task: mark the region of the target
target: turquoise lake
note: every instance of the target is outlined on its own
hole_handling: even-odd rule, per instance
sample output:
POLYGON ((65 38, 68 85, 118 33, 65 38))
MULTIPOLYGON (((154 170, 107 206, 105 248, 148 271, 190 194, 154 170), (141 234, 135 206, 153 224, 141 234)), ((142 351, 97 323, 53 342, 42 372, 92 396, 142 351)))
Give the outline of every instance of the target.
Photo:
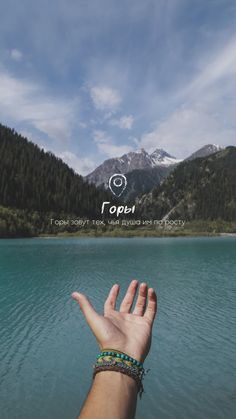
POLYGON ((49 238, 0 240, 0 419, 76 419, 91 382, 92 366, 98 351, 97 345, 84 320, 77 305, 70 297, 72 291, 79 290, 87 294, 97 309, 102 311, 104 300, 112 284, 118 282, 121 286, 121 298, 129 281, 134 278, 147 283, 157 289, 159 309, 158 316, 154 326, 151 352, 145 363, 150 370, 144 381, 145 392, 137 408, 136 419, 234 419, 236 415, 236 237, 217 237, 213 238, 135 238, 131 239, 107 238, 69 238, 63 239, 49 238))

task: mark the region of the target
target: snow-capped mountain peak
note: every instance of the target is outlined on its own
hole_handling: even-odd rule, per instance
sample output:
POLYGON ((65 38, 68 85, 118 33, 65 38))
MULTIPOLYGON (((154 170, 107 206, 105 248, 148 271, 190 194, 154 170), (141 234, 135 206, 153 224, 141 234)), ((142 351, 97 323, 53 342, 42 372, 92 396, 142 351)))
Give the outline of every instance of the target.
POLYGON ((215 149, 218 151, 222 150, 224 148, 222 146, 215 144, 212 145, 214 148, 215 149))
MULTIPOLYGON (((168 153, 164 150, 158 148, 149 154, 145 149, 141 148, 140 150, 132 151, 119 157, 113 158, 106 160, 93 171, 93 172, 86 176, 87 180, 97 185, 97 186, 102 184, 107 185, 110 176, 116 173, 121 173, 125 174, 137 170, 143 170, 156 168, 162 170, 172 169, 175 165, 179 164, 182 160, 176 158, 168 153)), ((224 149, 220 146, 215 144, 208 144, 198 150, 185 160, 189 160, 200 157, 204 157, 224 149)))
POLYGON ((225 148, 221 146, 214 144, 207 144, 199 149, 189 156, 186 160, 192 160, 196 158, 199 158, 206 157, 212 154, 222 150, 225 148))
POLYGON ((153 166, 153 167, 160 166, 167 166, 181 162, 181 160, 176 159, 176 158, 165 151, 166 150, 160 149, 156 149, 150 156, 152 160, 153 166))
POLYGON ((89 182, 93 182, 97 185, 103 184, 107 184, 109 178, 112 174, 117 173, 121 173, 125 174, 134 170, 143 170, 166 166, 167 167, 174 164, 178 163, 179 161, 165 151, 161 149, 157 149, 151 155, 144 149, 142 148, 136 151, 132 151, 119 157, 106 160, 91 173, 86 177, 89 182))

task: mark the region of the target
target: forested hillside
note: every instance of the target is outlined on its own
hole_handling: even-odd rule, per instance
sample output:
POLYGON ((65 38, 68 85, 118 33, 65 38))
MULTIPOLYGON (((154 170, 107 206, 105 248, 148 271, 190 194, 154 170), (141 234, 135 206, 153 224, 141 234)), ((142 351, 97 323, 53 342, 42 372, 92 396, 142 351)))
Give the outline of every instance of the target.
POLYGON ((101 188, 99 189, 85 181, 82 177, 77 174, 62 161, 50 152, 46 152, 14 131, 0 124, 0 205, 8 207, 20 209, 35 210, 43 212, 53 211, 58 213, 62 212, 71 213, 82 216, 93 216, 100 210, 101 202, 111 196, 101 188))
POLYGON ((84 180, 82 176, 78 175, 61 160, 51 153, 43 150, 14 131, 0 124, 0 237, 34 236, 43 233, 55 233, 60 229, 50 226, 50 218, 73 216, 91 218, 100 217, 101 205, 103 201, 113 201, 112 195, 102 188, 98 188, 84 180))
POLYGON ((198 158, 191 161, 185 161, 176 167, 163 183, 141 199, 139 202, 142 214, 146 216, 151 216, 159 219, 168 215, 169 218, 180 218, 188 220, 215 220, 236 221, 236 147, 231 146, 208 157, 198 158))
POLYGON ((123 201, 134 200, 138 196, 144 195, 149 192, 158 185, 169 175, 171 171, 173 171, 176 166, 173 164, 169 166, 163 166, 157 167, 150 169, 137 169, 127 173, 126 175, 127 181, 127 187, 124 193, 121 198, 123 201))

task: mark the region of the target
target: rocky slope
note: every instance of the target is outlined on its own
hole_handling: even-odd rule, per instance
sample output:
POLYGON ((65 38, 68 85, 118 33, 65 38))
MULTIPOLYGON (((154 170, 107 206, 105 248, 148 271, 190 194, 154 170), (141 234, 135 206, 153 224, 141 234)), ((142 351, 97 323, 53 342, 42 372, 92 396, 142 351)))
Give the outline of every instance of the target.
POLYGON ((223 147, 222 147, 218 145, 212 144, 208 144, 202 147, 198 150, 189 156, 186 160, 192 160, 196 158, 199 158, 206 157, 219 151, 223 150, 223 147))
POLYGON ((97 186, 104 184, 106 187, 109 179, 114 173, 121 173, 126 174, 135 170, 145 170, 160 167, 168 167, 172 165, 181 162, 169 154, 165 151, 161 149, 156 149, 153 153, 149 154, 143 149, 136 152, 130 152, 124 155, 119 158, 114 158, 106 160, 91 173, 85 177, 91 183, 93 183, 97 186))

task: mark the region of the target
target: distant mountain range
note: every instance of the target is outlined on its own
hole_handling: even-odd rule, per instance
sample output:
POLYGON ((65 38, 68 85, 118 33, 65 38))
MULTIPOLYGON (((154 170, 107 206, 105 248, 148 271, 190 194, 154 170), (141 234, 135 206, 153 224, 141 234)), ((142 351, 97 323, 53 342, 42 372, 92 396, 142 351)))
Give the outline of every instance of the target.
POLYGON ((113 158, 106 160, 93 171, 93 172, 86 176, 86 178, 90 183, 94 183, 96 186, 104 184, 106 186, 111 175, 115 173, 121 173, 126 174, 134 170, 145 170, 154 168, 159 167, 167 167, 171 165, 177 164, 181 161, 172 156, 162 149, 157 149, 152 153, 150 154, 143 149, 134 152, 130 152, 124 155, 119 158, 113 158))
MULTIPOLYGON (((109 177, 116 173, 122 173, 126 175, 127 179, 127 187, 120 199, 127 201, 150 191, 164 180, 169 174, 182 160, 176 158, 162 149, 157 149, 150 154, 143 149, 134 152, 130 152, 118 158, 113 158, 106 160, 100 165, 95 170, 84 178, 97 186, 104 185, 107 189, 109 177)), ((196 158, 205 157, 218 151, 224 149, 217 145, 208 144, 198 150, 187 158, 186 160, 191 160, 196 158)))

